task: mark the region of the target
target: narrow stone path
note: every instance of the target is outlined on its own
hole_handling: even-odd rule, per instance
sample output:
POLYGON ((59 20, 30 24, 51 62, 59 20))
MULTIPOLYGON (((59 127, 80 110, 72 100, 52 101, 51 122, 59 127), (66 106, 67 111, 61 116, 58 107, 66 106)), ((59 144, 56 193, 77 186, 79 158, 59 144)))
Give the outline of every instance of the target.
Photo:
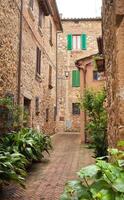
POLYGON ((51 156, 46 158, 46 156, 42 163, 40 163, 34 164, 30 172, 26 182, 26 188, 25 190, 13 185, 11 186, 5 187, 2 193, 0 193, 0 200, 59 200, 60 195, 63 191, 64 186, 67 180, 72 180, 76 178, 76 172, 84 166, 85 166, 93 162, 93 158, 91 156, 91 151, 83 147, 83 145, 80 145, 80 135, 75 133, 69 133, 67 134, 59 134, 55 135, 52 139, 54 149, 51 154, 51 156))

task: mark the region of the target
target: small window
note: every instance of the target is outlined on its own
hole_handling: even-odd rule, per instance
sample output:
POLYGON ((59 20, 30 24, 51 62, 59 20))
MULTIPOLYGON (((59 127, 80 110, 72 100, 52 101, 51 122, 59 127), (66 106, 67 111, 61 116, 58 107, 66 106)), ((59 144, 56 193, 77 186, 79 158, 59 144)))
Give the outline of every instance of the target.
POLYGON ((46 112, 46 122, 48 122, 49 118, 49 109, 47 107, 46 112))
POLYGON ((96 71, 93 71, 93 80, 103 80, 105 77, 104 73, 96 71))
POLYGON ((44 15, 43 8, 42 10, 41 6, 39 6, 39 25, 42 29, 43 27, 44 15))
POLYGON ((49 80, 48 85, 49 89, 50 89, 54 88, 52 86, 52 67, 53 66, 49 65, 49 80))
POLYGON ((40 111, 40 106, 39 97, 36 97, 35 100, 35 111, 36 115, 39 115, 40 111))
POLYGON ((51 47, 53 45, 52 40, 53 39, 52 36, 52 22, 50 20, 50 41, 51 47))
POLYGON ((73 35, 73 50, 81 50, 81 36, 79 35, 73 35))
POLYGON ((41 51, 37 46, 37 50, 36 63, 36 75, 39 74, 40 76, 41 72, 41 51))
POLYGON ((78 103, 72 103, 72 114, 75 115, 80 115, 80 104, 78 103))
POLYGON ((29 2, 29 6, 33 11, 34 5, 34 0, 30 0, 29 2))
POLYGON ((55 105, 54 110, 54 121, 56 121, 57 109, 55 105))
POLYGON ((69 34, 67 37, 67 49, 70 50, 76 50, 74 51, 79 50, 86 50, 87 48, 87 36, 84 32, 82 35, 73 35, 69 34))

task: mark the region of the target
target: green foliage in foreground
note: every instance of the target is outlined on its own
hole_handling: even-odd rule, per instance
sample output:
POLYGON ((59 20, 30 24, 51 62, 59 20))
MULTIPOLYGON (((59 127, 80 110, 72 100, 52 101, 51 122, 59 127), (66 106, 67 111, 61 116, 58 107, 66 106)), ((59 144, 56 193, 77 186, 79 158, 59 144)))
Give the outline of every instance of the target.
POLYGON ((26 168, 27 166, 32 164, 33 161, 40 161, 43 156, 43 152, 45 152, 49 153, 49 151, 52 147, 50 138, 44 134, 40 133, 35 130, 31 129, 22 129, 17 133, 12 133, 7 135, 1 139, 0 148, 0 185, 2 182, 2 184, 13 181, 18 183, 24 187, 24 183, 26 175, 26 168))
POLYGON ((124 152, 120 151, 119 152, 117 149, 108 150, 112 157, 112 162, 110 163, 106 163, 108 162, 101 160, 103 159, 97 159, 95 165, 91 165, 87 167, 81 169, 78 173, 79 179, 74 181, 69 181, 66 185, 65 190, 63 194, 60 199, 61 200, 124 200, 124 162, 123 158, 124 156, 124 152))
POLYGON ((88 90, 85 92, 85 96, 80 101, 81 109, 86 111, 88 117, 88 121, 86 126, 86 130, 87 132, 90 136, 92 140, 92 146, 94 149, 95 157, 99 157, 107 155, 107 115, 106 111, 104 107, 105 97, 106 99, 106 94, 104 90, 98 91, 88 90))

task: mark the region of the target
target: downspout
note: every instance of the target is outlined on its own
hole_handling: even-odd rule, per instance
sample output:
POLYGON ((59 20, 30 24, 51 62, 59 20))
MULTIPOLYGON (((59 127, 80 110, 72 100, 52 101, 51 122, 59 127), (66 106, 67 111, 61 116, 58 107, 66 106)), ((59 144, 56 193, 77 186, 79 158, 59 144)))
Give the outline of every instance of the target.
POLYGON ((57 119, 58 109, 58 30, 56 33, 56 117, 57 119))
POLYGON ((22 33, 23 19, 23 0, 21 0, 20 16, 20 25, 19 40, 19 55, 18 70, 18 79, 17 94, 17 104, 20 105, 20 101, 21 91, 21 74, 22 60, 22 33))
MULTIPOLYGON (((84 109, 84 127, 85 133, 84 131, 85 139, 84 137, 85 141, 85 145, 87 143, 87 139, 86 128, 86 111, 84 109)), ((86 64, 84 69, 83 67, 84 79, 84 93, 86 90, 86 77, 87 73, 86 64)))

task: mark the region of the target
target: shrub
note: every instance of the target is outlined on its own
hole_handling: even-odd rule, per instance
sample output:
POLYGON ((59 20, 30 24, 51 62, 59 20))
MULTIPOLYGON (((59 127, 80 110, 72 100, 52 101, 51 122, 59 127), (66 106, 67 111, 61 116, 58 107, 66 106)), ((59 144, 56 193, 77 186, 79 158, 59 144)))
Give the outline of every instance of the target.
POLYGON ((36 161, 40 160, 43 156, 43 152, 45 151, 49 152, 49 149, 51 149, 51 142, 50 137, 49 137, 44 134, 42 134, 33 129, 23 128, 18 133, 14 133, 10 134, 3 138, 3 142, 4 146, 6 146, 9 152, 18 152, 24 155, 30 162, 35 161, 36 161))
POLYGON ((46 135, 36 131, 37 130, 30 129, 24 128, 26 129, 21 129, 18 133, 14 132, 7 135, 2 138, 1 137, 0 150, 0 182, 4 183, 12 181, 17 182, 23 186, 24 186, 24 182, 26 174, 26 167, 34 161, 40 161, 43 156, 43 152, 45 151, 49 154, 49 151, 52 147, 50 137, 46 136, 46 135))
POLYGON ((111 160, 113 161, 108 163, 107 162, 101 159, 97 159, 95 165, 91 165, 87 167, 81 169, 78 173, 79 179, 74 181, 69 181, 66 185, 65 190, 63 194, 60 199, 63 200, 123 200, 124 198, 124 162, 123 158, 124 156, 124 152, 120 151, 117 150, 117 149, 113 149, 109 151, 109 152, 112 157, 111 160))
POLYGON ((99 157, 104 156, 107 154, 107 115, 106 111, 104 107, 104 104, 106 96, 105 91, 103 90, 95 92, 95 91, 88 90, 85 92, 85 96, 80 101, 81 109, 85 110, 88 116, 88 121, 86 125, 86 130, 90 135, 92 139, 94 150, 95 148, 95 157, 99 157))
POLYGON ((17 153, 13 153, 11 154, 10 152, 6 152, 4 148, 2 152, 2 150, 1 148, 0 155, 0 183, 5 184, 12 181, 18 183, 22 186, 24 186, 24 182, 26 175, 25 166, 27 165, 27 161, 25 157, 21 154, 16 152, 17 153))

